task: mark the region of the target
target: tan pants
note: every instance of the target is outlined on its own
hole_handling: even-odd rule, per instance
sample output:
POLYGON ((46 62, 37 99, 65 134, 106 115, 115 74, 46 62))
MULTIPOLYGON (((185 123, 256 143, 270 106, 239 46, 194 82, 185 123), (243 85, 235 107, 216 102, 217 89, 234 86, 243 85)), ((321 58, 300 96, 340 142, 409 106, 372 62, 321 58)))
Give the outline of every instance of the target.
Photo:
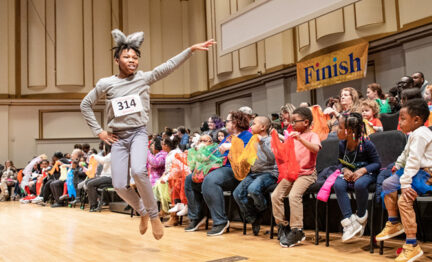
POLYGON ((384 200, 387 210, 392 211, 397 214, 399 208, 401 220, 406 234, 411 234, 415 235, 417 232, 416 215, 413 206, 414 201, 408 200, 402 197, 400 197, 398 201, 397 197, 397 191, 385 195, 384 200))
POLYGON ((303 228, 303 207, 302 198, 305 192, 309 187, 312 184, 317 180, 317 175, 315 170, 314 173, 310 175, 304 176, 299 176, 296 181, 292 182, 284 179, 280 182, 274 191, 271 196, 272 204, 273 215, 275 219, 276 224, 281 224, 287 226, 290 222, 291 228, 296 228, 300 229, 303 228), (289 199, 290 211, 290 218, 289 222, 285 219, 284 204, 284 199, 287 195, 289 199))

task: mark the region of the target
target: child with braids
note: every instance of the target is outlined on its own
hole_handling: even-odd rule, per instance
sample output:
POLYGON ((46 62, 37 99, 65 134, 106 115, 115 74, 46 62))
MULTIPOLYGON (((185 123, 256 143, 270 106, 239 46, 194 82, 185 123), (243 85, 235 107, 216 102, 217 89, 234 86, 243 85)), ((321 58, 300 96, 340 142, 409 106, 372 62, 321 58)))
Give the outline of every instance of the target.
POLYGON ((345 242, 357 235, 362 236, 367 222, 368 212, 367 214, 368 192, 369 185, 375 182, 381 165, 379 157, 374 145, 371 141, 364 137, 365 131, 365 126, 362 117, 359 113, 350 113, 339 118, 339 128, 338 132, 339 144, 339 161, 342 163, 338 166, 342 174, 335 180, 334 188, 339 206, 343 216, 341 223, 343 227, 343 232, 342 241, 345 242), (357 213, 353 214, 347 190, 354 189, 356 197, 357 209, 357 213))

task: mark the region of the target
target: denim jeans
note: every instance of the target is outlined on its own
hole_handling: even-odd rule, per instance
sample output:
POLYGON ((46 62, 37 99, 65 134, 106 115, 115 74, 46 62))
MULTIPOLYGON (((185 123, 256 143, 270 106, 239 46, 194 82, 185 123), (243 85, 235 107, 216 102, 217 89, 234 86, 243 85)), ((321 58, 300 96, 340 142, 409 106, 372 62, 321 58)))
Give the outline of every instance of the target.
POLYGON ((357 214, 360 218, 364 216, 367 208, 369 191, 368 190, 368 186, 376 181, 376 177, 372 175, 368 174, 364 174, 354 183, 350 183, 340 177, 337 178, 334 185, 334 189, 336 194, 338 203, 344 218, 349 218, 352 214, 351 203, 347 192, 347 188, 354 189, 357 205, 357 214))
POLYGON ((201 189, 202 183, 196 183, 192 181, 192 174, 189 175, 185 177, 185 193, 188 203, 188 216, 190 220, 200 220, 203 216, 203 208, 204 202, 201 189))
POLYGON ((245 216, 246 221, 252 223, 255 221, 257 213, 264 211, 268 205, 268 201, 264 193, 264 192, 268 187, 277 182, 277 178, 273 175, 269 173, 249 173, 244 180, 242 180, 233 193, 234 198, 239 206, 240 210, 245 216), (253 201, 249 201, 248 194, 250 197, 253 201))
POLYGON ((223 191, 232 191, 236 188, 239 183, 239 181, 235 179, 234 174, 231 167, 222 167, 213 171, 206 176, 202 184, 202 191, 204 199, 210 211, 213 221, 213 225, 221 225, 227 223, 228 219, 225 212, 225 203, 223 191))

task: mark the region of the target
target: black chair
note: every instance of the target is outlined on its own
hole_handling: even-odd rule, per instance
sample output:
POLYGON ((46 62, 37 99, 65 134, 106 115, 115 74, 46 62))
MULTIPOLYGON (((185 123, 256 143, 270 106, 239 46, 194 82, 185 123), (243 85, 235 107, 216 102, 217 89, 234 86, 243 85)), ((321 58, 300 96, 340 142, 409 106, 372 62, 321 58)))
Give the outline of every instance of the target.
MULTIPOLYGON (((272 185, 271 185, 264 190, 263 194, 266 196, 267 196, 268 206, 269 211, 270 210, 271 216, 270 227, 271 225, 270 238, 271 240, 273 237, 274 218, 272 214, 272 208, 271 199, 271 195, 275 188, 276 188, 277 184, 276 183, 272 185)), ((246 235, 247 229, 247 222, 245 218, 245 216, 243 213, 243 235, 246 235)))
POLYGON ((115 191, 112 185, 105 185, 107 186, 102 186, 98 188, 97 187, 97 191, 101 194, 100 199, 98 202, 98 205, 96 209, 99 212, 101 212, 103 205, 104 195, 108 193, 108 194, 110 197, 110 201, 113 202, 114 198, 115 191))
POLYGON ((382 122, 384 132, 385 131, 396 130, 398 125, 399 116, 399 112, 391 114, 381 114, 380 117, 381 122, 382 122))
MULTIPOLYGON (((370 136, 371 141, 375 144, 377 150, 380 157, 382 167, 386 167, 390 164, 395 162, 398 157, 404 149, 407 141, 407 136, 400 131, 393 130, 391 131, 387 131, 375 133, 370 136)), ((381 210, 381 228, 383 228, 384 213, 385 209, 383 207, 381 210)), ((383 250, 384 241, 380 241, 380 250, 379 252, 382 256, 383 250)))
POLYGON ((370 140, 374 143, 380 157, 381 165, 383 167, 385 167, 392 163, 396 161, 397 157, 401 154, 405 147, 407 140, 407 136, 400 131, 394 130, 390 130, 392 131, 387 131, 375 133, 370 136, 370 140))

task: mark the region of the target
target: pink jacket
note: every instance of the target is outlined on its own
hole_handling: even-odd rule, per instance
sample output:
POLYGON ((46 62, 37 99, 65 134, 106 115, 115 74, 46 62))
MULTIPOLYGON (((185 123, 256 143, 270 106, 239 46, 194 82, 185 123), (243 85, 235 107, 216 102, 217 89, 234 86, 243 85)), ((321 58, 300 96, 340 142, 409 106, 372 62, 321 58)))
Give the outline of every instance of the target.
POLYGON ((327 202, 329 197, 331 193, 331 189, 335 182, 338 176, 341 174, 339 169, 338 169, 328 177, 323 185, 317 195, 317 199, 318 199, 324 202, 327 202))
POLYGON ((148 153, 147 166, 147 167, 149 174, 149 178, 151 182, 152 186, 154 185, 164 172, 165 170, 165 160, 168 153, 165 151, 161 151, 155 155, 152 154, 149 149, 148 153))

